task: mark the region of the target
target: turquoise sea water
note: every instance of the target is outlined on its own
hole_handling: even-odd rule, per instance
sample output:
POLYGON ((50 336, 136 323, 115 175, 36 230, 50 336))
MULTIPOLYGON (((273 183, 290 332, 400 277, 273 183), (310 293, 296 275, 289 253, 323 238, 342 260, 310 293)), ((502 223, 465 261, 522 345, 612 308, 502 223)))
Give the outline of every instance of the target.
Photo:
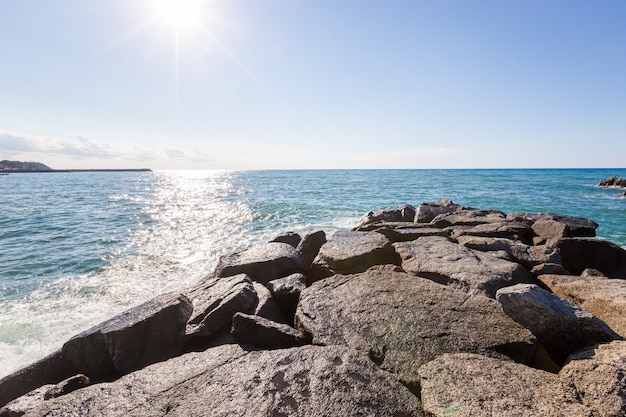
POLYGON ((486 209, 533 212, 550 211, 591 218, 600 224, 598 235, 626 247, 626 198, 621 197, 622 190, 595 187, 597 181, 613 176, 626 177, 626 169, 532 170, 370 170, 207 172, 195 171, 141 173, 79 173, 13 174, 0 177, 0 370, 1 377, 51 352, 73 335, 155 295, 188 286, 211 272, 221 256, 270 239, 287 230, 303 233, 321 228, 327 232, 350 227, 367 211, 407 203, 414 205, 444 197, 463 205, 486 209))

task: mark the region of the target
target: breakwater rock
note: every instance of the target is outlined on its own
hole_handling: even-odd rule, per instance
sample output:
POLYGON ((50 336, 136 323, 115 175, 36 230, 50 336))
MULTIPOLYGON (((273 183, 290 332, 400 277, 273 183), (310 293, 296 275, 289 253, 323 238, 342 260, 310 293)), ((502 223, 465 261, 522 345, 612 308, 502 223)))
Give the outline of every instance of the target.
POLYGON ((599 181, 598 186, 607 187, 615 187, 626 188, 626 179, 613 176, 607 179, 599 181))
POLYGON ((68 340, 60 350, 0 381, 0 416, 84 415, 89 416, 323 416, 514 416, 624 416, 626 412, 626 250, 594 237, 597 224, 587 219, 551 213, 510 213, 465 207, 444 199, 414 206, 404 205, 365 214, 353 230, 339 231, 328 237, 320 230, 302 237, 289 232, 258 246, 221 258, 216 271, 190 288, 157 297, 68 340))

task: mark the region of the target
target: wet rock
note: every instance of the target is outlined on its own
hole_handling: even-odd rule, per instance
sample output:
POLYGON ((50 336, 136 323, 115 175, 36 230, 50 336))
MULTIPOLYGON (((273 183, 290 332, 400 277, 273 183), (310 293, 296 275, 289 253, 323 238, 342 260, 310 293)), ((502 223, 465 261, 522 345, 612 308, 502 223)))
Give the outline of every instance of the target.
POLYGON ((540 341, 554 360, 559 364, 564 363, 568 355, 579 349, 601 343, 609 342, 621 338, 610 329, 604 322, 578 306, 551 293, 535 285, 530 284, 520 284, 510 287, 500 289, 496 296, 506 314, 518 323, 530 330, 540 341))
POLYGON ((396 260, 394 251, 390 241, 384 235, 374 232, 339 231, 334 233, 330 239, 322 246, 318 255, 316 262, 326 266, 337 273, 356 273, 361 272, 374 265, 393 264, 396 260))
POLYGON ((215 275, 219 277, 225 277, 243 273, 247 275, 254 281, 260 282, 265 285, 269 281, 287 276, 294 273, 305 273, 300 256, 296 249, 289 244, 274 242, 255 246, 247 250, 230 255, 221 257, 218 264, 215 275))
POLYGON ((604 277, 591 275, 583 276, 549 275, 542 275, 537 278, 557 296, 566 299, 588 311, 606 323, 610 328, 623 337, 626 337, 626 280, 610 279, 604 277))
POLYGON ((357 227, 381 221, 386 222, 402 222, 413 221, 415 217, 415 208, 410 205, 406 204, 391 208, 380 209, 376 212, 369 212, 362 217, 357 223, 357 227))
POLYGON ((186 332, 189 339, 205 338, 213 335, 226 326, 230 326, 234 314, 238 312, 249 312, 258 302, 258 296, 249 277, 244 274, 239 274, 234 276, 221 278, 211 278, 197 285, 185 293, 193 303, 193 312, 186 326, 186 332))
POLYGON ((250 344, 262 349, 282 349, 292 347, 301 346, 311 342, 307 337, 292 327, 285 324, 266 319, 262 317, 240 313, 236 313, 233 317, 231 333, 238 344, 250 344))
POLYGON ((290 276, 269 282, 268 287, 277 303, 288 319, 294 317, 300 294, 306 287, 306 277, 302 274, 292 274, 290 276))
POLYGON ((298 234, 294 232, 289 231, 274 238, 270 243, 284 243, 288 244, 293 247, 296 248, 301 241, 301 236, 298 234))
POLYGON ((560 264, 561 260, 560 256, 554 248, 543 246, 530 246, 515 240, 500 238, 489 238, 474 236, 460 236, 457 240, 460 245, 473 249, 485 252, 502 250, 509 254, 512 260, 522 265, 528 269, 532 269, 534 266, 547 263, 560 264))
POLYGON ((70 361, 63 357, 62 351, 58 350, 44 358, 1 379, 0 380, 0 407, 19 397, 45 385, 56 384, 66 379, 71 377, 79 372, 70 361))
POLYGON ((143 369, 113 382, 91 386, 56 399, 49 400, 30 412, 30 416, 59 415, 75 415, 79 409, 81 414, 95 417, 138 416, 255 416, 359 416, 423 416, 419 400, 404 387, 369 361, 346 348, 337 346, 328 347, 308 346, 289 349, 258 351, 247 351, 236 345, 227 345, 202 352, 190 353, 143 369))
POLYGON ((532 277, 528 271, 518 264, 497 258, 485 253, 461 246, 443 237, 423 237, 411 242, 393 243, 394 248, 401 258, 402 268, 406 271, 441 283, 459 288, 471 293, 481 293, 493 298, 497 290, 506 286, 532 281, 532 277))
POLYGON ((608 344, 598 345, 572 355, 559 374, 562 379, 572 384, 576 389, 583 403, 591 409, 596 417, 622 417, 626 415, 626 341, 615 341, 608 344))
POLYGON ((322 246, 326 241, 326 235, 323 230, 319 230, 305 235, 297 247, 297 250, 300 255, 303 267, 306 270, 310 269, 311 265, 319 252, 319 251, 322 246))
POLYGON ((419 205, 416 213, 414 221, 420 223, 429 223, 436 217, 443 214, 448 214, 462 209, 463 207, 457 204, 455 204, 450 200, 443 198, 433 202, 425 202, 419 205))
POLYGON ((63 358, 69 360, 79 371, 94 379, 113 377, 126 374, 153 363, 173 357, 181 353, 185 342, 185 326, 192 312, 192 304, 185 295, 165 294, 148 301, 71 338, 62 347, 63 358))
POLYGON ((596 239, 586 239, 566 238, 558 241, 555 246, 561 255, 563 266, 573 274, 578 275, 588 268, 592 268, 601 271, 604 275, 614 278, 626 278, 626 250, 617 245, 607 241, 596 239))
POLYGON ((458 354, 445 354, 423 366, 419 369, 422 404, 427 415, 438 416, 448 415, 453 416, 529 416, 592 417, 590 410, 579 401, 575 390, 556 375, 519 364, 474 354, 460 353, 458 354))
POLYGON ((383 369, 397 374, 407 386, 417 389, 417 371, 419 367, 444 353, 470 352, 528 363, 535 357, 535 339, 528 330, 520 326, 504 314, 496 301, 480 295, 472 296, 462 291, 411 275, 394 266, 374 266, 364 273, 343 276, 337 275, 315 283, 303 291, 296 315, 296 328, 312 336, 313 344, 349 346, 366 354, 383 369))

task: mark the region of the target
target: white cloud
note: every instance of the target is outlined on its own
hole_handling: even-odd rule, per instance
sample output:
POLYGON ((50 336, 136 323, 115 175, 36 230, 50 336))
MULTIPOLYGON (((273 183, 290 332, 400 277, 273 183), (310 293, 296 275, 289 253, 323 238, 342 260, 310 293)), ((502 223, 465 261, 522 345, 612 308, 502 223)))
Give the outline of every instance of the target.
POLYGON ((79 164, 89 161, 90 168, 94 161, 102 161, 108 167, 116 167, 122 160, 133 165, 158 161, 162 164, 167 165, 167 161, 181 161, 202 162, 213 161, 215 157, 195 148, 190 149, 167 146, 150 147, 129 142, 106 142, 98 141, 79 135, 64 137, 57 137, 30 135, 3 130, 0 130, 0 158, 7 159, 35 160, 53 165, 55 161, 65 167, 72 165, 75 160, 79 164))

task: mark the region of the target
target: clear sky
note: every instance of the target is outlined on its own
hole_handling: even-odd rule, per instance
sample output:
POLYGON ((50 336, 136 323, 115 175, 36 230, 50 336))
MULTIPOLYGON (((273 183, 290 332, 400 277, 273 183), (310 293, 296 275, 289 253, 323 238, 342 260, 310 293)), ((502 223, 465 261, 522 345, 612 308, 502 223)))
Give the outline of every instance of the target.
POLYGON ((246 169, 297 168, 463 168, 518 167, 624 167, 626 154, 626 1, 622 0, 470 0, 206 0, 0 0, 0 159, 35 160, 56 168, 246 169))

